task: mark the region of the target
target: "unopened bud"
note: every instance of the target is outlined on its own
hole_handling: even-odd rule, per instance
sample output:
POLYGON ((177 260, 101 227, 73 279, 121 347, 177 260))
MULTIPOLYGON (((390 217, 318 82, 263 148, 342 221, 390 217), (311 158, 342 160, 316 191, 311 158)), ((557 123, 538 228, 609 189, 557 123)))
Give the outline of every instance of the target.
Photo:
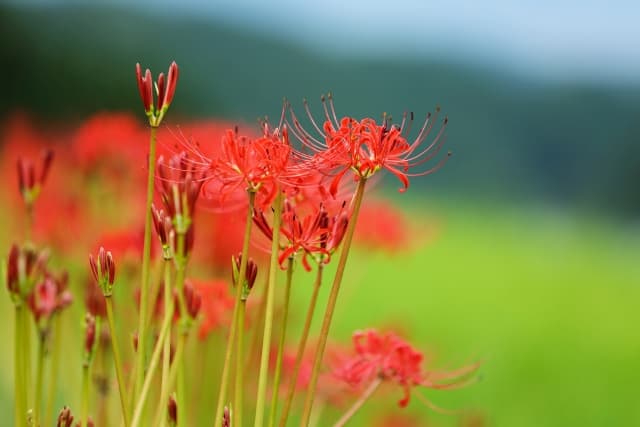
POLYGON ((60 411, 57 422, 57 427, 71 427, 73 422, 73 416, 69 407, 65 406, 64 406, 62 410, 60 411))
POLYGON ((115 278, 115 264, 111 251, 106 251, 102 246, 99 251, 97 259, 90 255, 89 260, 91 271, 95 280, 102 290, 105 297, 110 297, 113 292, 113 286, 115 278))
POLYGON ((85 317, 85 340, 84 344, 85 348, 85 355, 90 358, 93 352, 96 334, 96 324, 95 317, 88 312, 85 317))
POLYGON ((176 400, 174 396, 173 395, 169 397, 167 412, 169 425, 173 427, 173 426, 177 425, 178 413, 178 409, 176 400))

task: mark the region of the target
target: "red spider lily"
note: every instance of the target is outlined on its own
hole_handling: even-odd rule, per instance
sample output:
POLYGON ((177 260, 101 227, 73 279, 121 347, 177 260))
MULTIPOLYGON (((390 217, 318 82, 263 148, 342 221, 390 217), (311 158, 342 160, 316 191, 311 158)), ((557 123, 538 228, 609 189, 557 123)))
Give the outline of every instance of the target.
POLYGON ((333 370, 335 376, 353 387, 360 387, 378 378, 402 386, 405 395, 398 403, 400 407, 404 407, 409 403, 411 387, 422 386, 437 389, 451 389, 460 387, 468 384, 467 376, 476 370, 479 365, 474 364, 449 373, 444 373, 422 370, 423 354, 393 333, 381 334, 375 330, 354 332, 353 337, 355 356, 342 361, 342 363, 333 370))
POLYGON ((54 154, 52 150, 45 150, 42 155, 42 165, 39 173, 37 175, 34 164, 31 160, 23 158, 19 158, 17 164, 18 181, 19 189, 25 204, 31 205, 37 198, 46 180, 53 160, 54 154))
POLYGON ((138 173, 140 179, 144 177, 144 169, 137 167, 145 161, 146 151, 144 144, 146 137, 146 133, 137 120, 131 115, 122 113, 99 113, 83 122, 71 137, 71 152, 76 163, 84 172, 93 173, 97 170, 108 172, 109 178, 121 182, 125 181, 131 173, 138 173))
POLYGON ((157 98, 155 105, 153 101, 153 78, 150 70, 146 69, 144 77, 143 78, 140 63, 136 64, 136 77, 140 96, 144 106, 146 114, 149 119, 149 124, 153 127, 159 126, 174 97, 178 76, 178 67, 175 61, 170 65, 166 81, 163 73, 159 73, 155 86, 157 98))
MULTIPOLYGON (((349 219, 348 212, 342 209, 334 215, 329 215, 323 204, 306 215, 300 216, 297 212, 297 208, 292 205, 289 200, 286 200, 282 220, 281 234, 286 243, 280 245, 281 249, 278 260, 281 268, 286 269, 286 259, 302 252, 302 264, 306 271, 311 271, 311 266, 308 259, 309 255, 318 262, 329 263, 332 254, 341 242, 346 230, 349 219)), ((263 211, 256 209, 254 213, 254 222, 258 229, 269 239, 273 239, 273 229, 269 224, 263 211)))
POLYGON ((403 250, 409 247, 411 242, 410 233, 414 230, 409 230, 409 225, 407 220, 400 210, 387 201, 379 200, 368 200, 364 202, 365 208, 361 210, 358 220, 355 237, 357 243, 368 248, 374 248, 394 252, 403 250))
POLYGON ((189 281, 201 296, 202 300, 201 310, 203 314, 198 335, 200 339, 205 339, 210 332, 226 325, 229 323, 235 300, 234 296, 230 293, 228 284, 220 280, 206 282, 189 279, 189 281))
POLYGON ((36 282, 42 275, 46 273, 46 266, 49 255, 47 251, 38 252, 29 247, 20 247, 13 243, 7 261, 7 274, 6 281, 8 289, 13 298, 22 298, 31 292, 36 282))
POLYGON ((88 312, 94 316, 99 317, 106 318, 107 314, 106 303, 102 290, 94 280, 88 280, 86 287, 85 300, 85 306, 88 312))
POLYGON ((196 167, 190 160, 186 152, 182 152, 172 156, 166 161, 162 156, 158 159, 157 166, 160 187, 161 199, 168 215, 171 219, 177 234, 186 234, 191 226, 196 204, 204 178, 204 171, 196 167))
POLYGON ((61 310, 71 304, 73 298, 67 288, 68 282, 68 276, 65 271, 60 277, 56 278, 52 274, 47 273, 42 281, 37 284, 28 298, 28 305, 35 318, 36 323, 40 323, 41 320, 46 321, 57 311, 61 310))
POLYGON ((74 419, 70 409, 66 405, 61 411, 58 418, 57 423, 57 427, 71 427, 74 419))
POLYGON ((85 339, 84 343, 85 347, 85 357, 90 358, 93 352, 96 335, 96 324, 95 317, 88 312, 85 316, 85 339))
POLYGON ((289 176, 293 169, 291 165, 291 149, 286 128, 272 130, 265 124, 263 137, 253 138, 238 135, 237 129, 233 130, 227 130, 222 141, 222 152, 219 158, 211 162, 212 179, 206 183, 203 193, 206 197, 211 198, 218 197, 220 204, 224 204, 228 198, 239 191, 250 191, 258 193, 256 204, 264 207, 269 206, 275 197, 278 188, 289 176))
POLYGON ((198 290, 188 281, 184 285, 183 294, 186 308, 188 314, 192 319, 196 317, 200 311, 202 304, 202 298, 198 290))
POLYGON ((330 187, 331 194, 336 194, 341 180, 348 170, 352 170, 357 179, 368 179, 381 169, 385 169, 394 174, 402 183, 401 193, 409 187, 409 177, 432 174, 445 163, 446 158, 431 168, 416 172, 408 171, 424 164, 435 157, 441 149, 445 141, 444 133, 449 119, 444 119, 442 127, 429 145, 422 147, 423 143, 430 133, 439 110, 433 118, 429 112, 416 138, 411 142, 407 140, 413 120, 413 112, 409 118, 405 114, 400 125, 390 124, 388 118, 384 116, 382 124, 378 124, 374 119, 366 118, 359 121, 350 117, 345 117, 338 120, 331 95, 326 99, 323 95, 322 100, 324 111, 324 123, 320 127, 313 117, 305 101, 305 109, 313 127, 320 134, 321 140, 315 137, 303 128, 292 109, 288 105, 291 119, 291 131, 313 155, 304 157, 318 169, 334 175, 330 187))
MULTIPOLYGON (((258 270, 258 266, 252 258, 248 259, 246 267, 246 272, 245 277, 243 281, 243 285, 247 293, 253 288, 257 277, 258 270)), ((232 257, 232 282, 235 286, 237 283, 237 276, 239 275, 241 262, 242 262, 242 255, 240 252, 238 255, 232 257)))
POLYGON ((101 247, 98 254, 97 259, 90 253, 89 258, 90 269, 95 281, 100 287, 106 297, 111 296, 115 277, 115 264, 112 253, 101 247))

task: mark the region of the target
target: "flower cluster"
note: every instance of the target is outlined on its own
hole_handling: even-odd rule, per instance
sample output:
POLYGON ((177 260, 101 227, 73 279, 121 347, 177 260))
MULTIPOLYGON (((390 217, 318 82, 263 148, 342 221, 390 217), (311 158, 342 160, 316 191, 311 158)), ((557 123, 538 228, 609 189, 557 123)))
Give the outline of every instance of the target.
POLYGON ((333 370, 334 376, 352 387, 359 388, 377 379, 399 385, 403 390, 404 396, 398 403, 400 407, 404 407, 409 403, 411 387, 420 386, 437 389, 449 389, 459 387, 467 383, 468 376, 477 369, 478 363, 448 373, 423 370, 424 355, 414 348, 407 342, 393 333, 383 334, 373 329, 365 331, 358 331, 353 334, 352 340, 355 354, 341 361, 333 370))
MULTIPOLYGON (((48 354, 61 354, 61 345, 49 338, 68 334, 53 318, 72 302, 71 291, 85 284, 84 332, 76 334, 78 369, 82 374, 80 413, 75 418, 66 406, 57 418, 57 426, 92 425, 93 405, 99 405, 97 425, 192 425, 195 411, 193 382, 210 380, 219 387, 215 412, 207 413, 214 425, 241 426, 249 408, 255 409, 255 425, 275 424, 286 425, 296 393, 305 394, 300 423, 308 426, 315 399, 340 408, 353 396, 344 392, 343 382, 362 394, 336 425, 343 425, 383 381, 403 388, 402 407, 408 404, 412 387, 453 388, 464 384, 477 365, 446 374, 423 370, 424 355, 396 335, 367 331, 354 334, 355 355, 343 357, 329 374, 324 365, 329 332, 359 218, 365 233, 379 227, 402 247, 406 234, 384 224, 401 222, 393 210, 360 213, 366 193, 384 170, 399 178, 404 193, 411 177, 430 174, 444 164, 446 157, 431 167, 422 167, 440 153, 448 120, 444 119, 432 141, 424 144, 439 119, 430 115, 412 138, 413 114, 405 114, 398 125, 385 114, 380 122, 371 118, 337 117, 332 96, 322 97, 323 119, 317 122, 305 101, 304 108, 309 126, 303 125, 287 101, 275 126, 264 119, 255 133, 228 124, 189 124, 176 132, 160 126, 175 96, 179 67, 174 63, 154 81, 151 72, 136 65, 136 81, 148 122, 149 146, 142 145, 143 127, 127 115, 102 114, 90 119, 68 138, 71 142, 68 152, 56 153, 56 163, 70 173, 49 179, 46 193, 41 191, 49 173, 54 153, 45 150, 39 168, 27 158, 43 146, 38 141, 18 159, 18 191, 28 210, 24 245, 12 245, 6 264, 6 283, 15 306, 16 425, 49 425, 56 421, 52 411, 44 410, 46 382, 50 401, 56 396, 56 363, 47 363, 48 354), (55 275, 48 267, 49 253, 32 243, 43 239, 55 246, 67 239, 70 259, 79 251, 94 251, 79 281, 75 271, 55 275), (302 331, 295 347, 291 347, 289 327, 300 304, 293 304, 299 274, 315 274, 302 331), (111 418, 108 386, 116 382, 120 401, 119 419, 111 418), (215 369, 201 369, 202 375, 190 373, 194 360, 205 363, 220 361, 220 375, 209 379, 215 369), (325 306, 319 292, 328 274, 333 275, 325 306), (31 357, 32 322, 38 333, 38 358, 31 357), (322 307, 322 325, 317 338, 312 336, 312 323, 322 307), (35 388, 31 380, 31 360, 38 360, 35 388), (123 329, 134 345, 121 351, 123 329), (218 357, 204 357, 206 345, 214 347, 218 357), (32 207, 36 198, 45 215, 40 217, 32 207), (117 258, 118 290, 114 292, 117 258), (47 233, 32 233, 41 226, 47 233), (271 410, 265 407, 271 394, 271 410)), ((19 152, 19 140, 40 138, 23 125, 7 126, 13 136, 6 145, 19 152)))

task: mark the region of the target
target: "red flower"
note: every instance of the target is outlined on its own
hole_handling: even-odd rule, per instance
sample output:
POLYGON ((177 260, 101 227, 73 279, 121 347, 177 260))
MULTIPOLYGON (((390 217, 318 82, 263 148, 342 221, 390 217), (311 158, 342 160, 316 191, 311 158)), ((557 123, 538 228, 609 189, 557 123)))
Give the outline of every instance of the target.
MULTIPOLYGON (((286 200, 282 220, 281 234, 285 242, 280 245, 281 249, 278 260, 281 268, 286 269, 286 259, 302 253, 302 264, 306 271, 311 271, 311 266, 308 259, 309 255, 318 262, 326 264, 330 262, 331 255, 340 244, 345 233, 349 219, 349 215, 343 205, 338 212, 332 215, 327 210, 322 203, 310 210, 308 206, 304 206, 300 209, 292 204, 290 200, 286 200)), ((256 209, 254 213, 254 223, 263 234, 269 239, 273 239, 273 231, 263 211, 256 209)))
POLYGON ((258 138, 250 138, 238 135, 237 129, 233 130, 227 130, 222 141, 222 153, 220 157, 211 161, 212 179, 204 185, 203 195, 211 199, 217 196, 221 205, 239 192, 250 191, 257 193, 256 205, 265 207, 270 205, 275 197, 277 189, 288 177, 288 173, 293 171, 291 160, 291 150, 286 127, 281 130, 277 128, 273 131, 265 124, 263 136, 258 138))
POLYGON ((230 318, 230 314, 233 308, 235 299, 230 293, 228 284, 220 280, 207 282, 203 282, 190 279, 190 281, 194 287, 200 294, 202 301, 200 310, 203 314, 198 335, 200 339, 205 339, 208 334, 214 330, 222 326, 227 325, 230 318))
POLYGON ((302 127, 293 110, 289 108, 291 119, 291 132, 315 155, 310 158, 317 168, 333 176, 330 188, 332 195, 337 192, 341 180, 348 170, 353 171, 357 179, 368 179, 381 169, 386 169, 395 175, 402 183, 401 193, 409 187, 409 177, 430 174, 439 169, 445 162, 446 158, 434 166, 425 170, 410 173, 409 170, 418 167, 432 159, 438 154, 445 141, 444 134, 448 120, 444 119, 442 127, 432 142, 426 147, 421 146, 431 131, 437 116, 432 118, 430 112, 416 138, 410 143, 407 139, 413 119, 412 112, 408 121, 406 113, 400 125, 390 124, 385 115, 381 125, 369 117, 359 121, 350 117, 345 117, 338 121, 331 96, 326 100, 323 95, 322 100, 325 113, 323 127, 318 126, 305 102, 305 110, 314 128, 321 135, 321 139, 317 139, 302 127))
POLYGON ((453 372, 445 373, 422 370, 423 354, 415 349, 405 341, 394 334, 388 333, 383 335, 374 330, 355 332, 352 337, 356 355, 343 361, 334 371, 334 375, 353 387, 359 387, 371 382, 377 378, 397 384, 403 388, 404 396, 398 403, 403 408, 409 403, 411 387, 422 386, 437 389, 448 389, 460 387, 468 383, 464 378, 476 370, 479 365, 475 364, 465 367, 453 372), (453 382, 443 382, 451 379, 453 382))
POLYGON ((144 107, 149 120, 149 124, 154 127, 158 126, 172 101, 174 96, 178 77, 178 67, 175 61, 170 65, 166 83, 164 74, 160 73, 155 84, 157 95, 156 105, 153 102, 153 86, 154 84, 151 71, 147 68, 143 78, 140 63, 136 64, 136 77, 140 96, 143 102, 144 107))

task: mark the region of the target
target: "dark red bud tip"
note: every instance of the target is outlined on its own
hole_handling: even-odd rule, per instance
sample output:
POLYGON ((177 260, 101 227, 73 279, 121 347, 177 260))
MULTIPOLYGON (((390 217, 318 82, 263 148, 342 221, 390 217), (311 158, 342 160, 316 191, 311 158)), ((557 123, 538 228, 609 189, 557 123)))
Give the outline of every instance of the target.
POLYGON ((174 96, 178 78, 179 73, 178 66, 174 60, 169 68, 167 79, 167 83, 165 97, 164 95, 163 103, 158 106, 162 109, 169 106, 172 101, 174 96))
POLYGON ((20 157, 17 161, 17 170, 18 180, 19 190, 22 195, 25 191, 26 177, 24 160, 20 157))
POLYGON ((115 278, 115 263, 113 259, 113 258, 111 251, 107 252, 107 263, 108 283, 111 285, 113 285, 115 278))
POLYGON ((166 95, 165 88, 165 78, 164 73, 160 73, 158 77, 156 86, 157 102, 157 110, 161 110, 164 105, 164 100, 166 95))
POLYGON ((40 186, 42 186, 46 180, 54 157, 54 151, 49 149, 44 152, 43 161, 43 165, 40 176, 39 182, 40 186))
POLYGON ((91 253, 89 256, 89 261, 91 272, 95 281, 99 284, 99 278, 97 265, 95 259, 91 253))
POLYGON ((231 416, 229 408, 226 406, 225 406, 223 414, 222 425, 222 427, 231 427, 231 416))
POLYGON ((74 419, 71 413, 71 409, 66 406, 65 405, 61 411, 60 411, 56 426, 59 427, 71 427, 74 419))
POLYGON ((172 425, 176 425, 177 423, 178 411, 176 400, 174 396, 170 396, 168 403, 168 409, 167 407, 169 421, 172 425))

